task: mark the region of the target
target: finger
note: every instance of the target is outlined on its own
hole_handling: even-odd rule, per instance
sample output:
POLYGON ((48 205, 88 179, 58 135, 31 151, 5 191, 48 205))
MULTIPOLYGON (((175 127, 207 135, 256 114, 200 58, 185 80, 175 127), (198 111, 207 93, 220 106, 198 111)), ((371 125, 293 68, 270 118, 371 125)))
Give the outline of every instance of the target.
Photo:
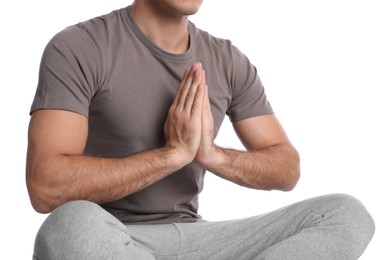
POLYGON ((192 67, 192 66, 188 68, 187 68, 184 74, 180 85, 177 91, 173 102, 173 106, 177 106, 177 105, 179 102, 180 95, 182 90, 187 82, 188 78, 189 78, 192 67))
POLYGON ((201 118, 202 112, 202 108, 204 100, 205 89, 205 85, 197 85, 195 96, 194 100, 191 107, 191 116, 197 117, 201 118))
POLYGON ((206 81, 205 70, 202 69, 202 80, 201 84, 206 85, 206 81))
POLYGON ((178 107, 180 107, 183 109, 184 109, 187 98, 188 93, 194 81, 197 76, 198 70, 197 64, 193 64, 193 65, 190 70, 188 77, 183 83, 183 85, 180 91, 180 93, 178 93, 178 107))
POLYGON ((198 88, 201 84, 201 71, 197 70, 197 71, 194 78, 186 97, 185 104, 184 108, 186 112, 190 113, 192 109, 194 101, 195 100, 198 88))
POLYGON ((209 96, 208 87, 207 85, 203 85, 205 86, 204 89, 205 87, 204 92, 204 97, 203 110, 207 112, 210 111, 210 105, 209 96))
POLYGON ((206 84, 205 71, 203 68, 202 63, 198 62, 200 63, 197 63, 201 72, 201 80, 202 78, 201 83, 201 84, 205 85, 206 84))

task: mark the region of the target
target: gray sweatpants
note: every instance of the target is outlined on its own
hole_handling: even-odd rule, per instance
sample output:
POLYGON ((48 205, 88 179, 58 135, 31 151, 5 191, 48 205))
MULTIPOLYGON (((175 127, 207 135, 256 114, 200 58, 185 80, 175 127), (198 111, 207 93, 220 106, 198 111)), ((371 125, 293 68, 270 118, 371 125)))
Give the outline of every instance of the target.
POLYGON ((290 259, 309 260, 324 259, 328 260, 357 259, 363 252, 373 236, 375 227, 373 220, 360 201, 348 195, 336 194, 309 199, 283 208, 273 212, 254 217, 238 220, 215 222, 199 221, 195 223, 177 223, 157 225, 124 225, 114 217, 99 206, 93 203, 85 201, 76 201, 67 203, 53 211, 43 224, 39 231, 35 242, 34 259, 44 260, 49 259, 115 259, 119 260, 126 259, 194 259, 198 260, 209 259, 232 259, 236 260, 249 259, 290 259))

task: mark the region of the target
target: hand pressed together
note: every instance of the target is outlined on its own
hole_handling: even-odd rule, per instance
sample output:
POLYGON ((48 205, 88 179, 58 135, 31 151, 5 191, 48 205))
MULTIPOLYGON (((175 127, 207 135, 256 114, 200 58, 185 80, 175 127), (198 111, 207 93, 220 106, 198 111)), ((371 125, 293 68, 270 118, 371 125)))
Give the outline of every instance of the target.
POLYGON ((196 63, 186 70, 179 88, 168 113, 168 116, 164 126, 164 130, 167 142, 166 146, 175 150, 185 164, 189 163, 194 160, 202 166, 205 166, 205 162, 211 158, 211 154, 215 147, 213 142, 214 128, 214 123, 210 108, 208 93, 208 89, 206 84, 205 73, 200 63, 196 63))
POLYGON ((206 82, 205 72, 203 70, 202 77, 203 83, 205 87, 203 100, 202 113, 202 123, 201 138, 199 146, 198 151, 195 157, 195 161, 201 166, 208 169, 208 165, 213 162, 214 157, 214 153, 217 149, 214 143, 214 122, 212 113, 211 113, 208 89, 206 82))

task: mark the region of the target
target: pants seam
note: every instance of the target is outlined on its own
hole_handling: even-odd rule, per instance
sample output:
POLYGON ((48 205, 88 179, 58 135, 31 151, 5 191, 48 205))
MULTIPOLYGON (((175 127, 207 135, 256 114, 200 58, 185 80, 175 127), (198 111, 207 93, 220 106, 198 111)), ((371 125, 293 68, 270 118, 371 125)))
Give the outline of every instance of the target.
POLYGON ((175 259, 179 259, 180 254, 181 256, 183 242, 184 238, 184 233, 182 229, 178 223, 172 223, 175 228, 177 229, 179 236, 179 248, 177 254, 177 258, 175 259))

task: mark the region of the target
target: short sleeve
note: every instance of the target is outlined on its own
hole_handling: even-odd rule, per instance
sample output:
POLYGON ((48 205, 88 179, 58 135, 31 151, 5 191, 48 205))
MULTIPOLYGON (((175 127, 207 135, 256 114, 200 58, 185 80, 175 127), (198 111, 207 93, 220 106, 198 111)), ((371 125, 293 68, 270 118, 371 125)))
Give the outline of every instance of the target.
POLYGON ((231 122, 235 122, 252 117, 264 115, 273 114, 273 111, 271 106, 267 99, 264 88, 255 68, 250 62, 247 57, 243 54, 235 47, 233 47, 233 78, 232 87, 233 91, 230 106, 227 112, 231 122))
POLYGON ((98 76, 101 69, 101 63, 98 50, 92 38, 81 28, 77 26, 71 26, 60 32, 48 43, 43 54, 40 67, 38 85, 33 103, 31 107, 30 114, 39 109, 58 109, 76 112, 88 117, 89 105, 98 88, 99 82, 98 76))

